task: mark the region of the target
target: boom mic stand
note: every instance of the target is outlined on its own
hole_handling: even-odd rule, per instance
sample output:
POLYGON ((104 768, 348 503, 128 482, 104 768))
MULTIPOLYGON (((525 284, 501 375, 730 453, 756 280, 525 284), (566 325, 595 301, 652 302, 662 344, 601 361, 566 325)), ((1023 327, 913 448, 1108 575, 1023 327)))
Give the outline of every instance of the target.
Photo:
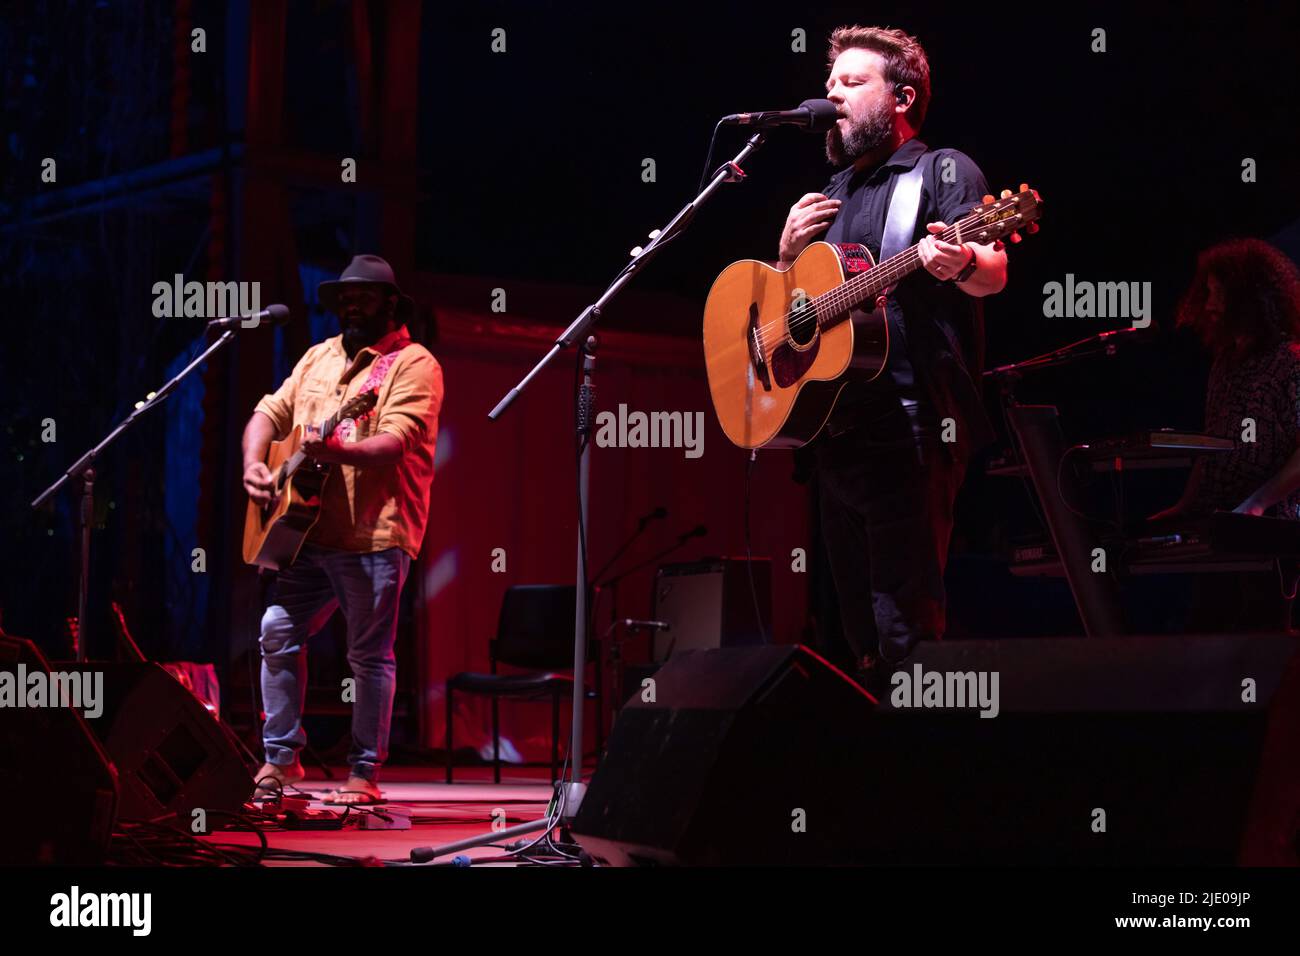
POLYGON ((38 508, 51 498, 66 484, 75 478, 80 479, 82 487, 79 512, 80 548, 78 603, 78 626, 74 643, 74 658, 79 662, 86 662, 87 635, 89 628, 88 614, 91 534, 91 523, 93 516, 93 488, 96 475, 95 464, 114 441, 140 418, 163 401, 182 381, 234 338, 236 333, 234 327, 228 329, 196 358, 156 392, 150 392, 142 402, 98 443, 84 454, 58 479, 41 493, 31 504, 32 509, 38 508))
MULTIPOLYGON (((557 822, 570 823, 579 809, 586 787, 582 780, 584 682, 590 622, 587 602, 586 525, 589 492, 587 474, 590 444, 582 430, 590 421, 592 392, 593 351, 589 349, 585 355, 583 384, 578 398, 579 464, 577 561, 572 715, 568 767, 569 779, 562 786, 557 812, 544 818, 446 845, 415 848, 410 853, 411 862, 424 863, 453 852, 475 846, 495 844, 526 833, 551 831, 557 822)), ((648 265, 661 248, 680 236, 692 221, 698 209, 725 183, 742 181, 745 176, 741 164, 766 141, 763 132, 755 132, 733 159, 719 167, 703 190, 687 204, 660 230, 653 231, 649 244, 633 250, 633 256, 597 300, 578 315, 551 348, 489 414, 489 420, 497 420, 551 361, 560 353, 581 343, 591 343, 590 330, 622 288, 648 265)))

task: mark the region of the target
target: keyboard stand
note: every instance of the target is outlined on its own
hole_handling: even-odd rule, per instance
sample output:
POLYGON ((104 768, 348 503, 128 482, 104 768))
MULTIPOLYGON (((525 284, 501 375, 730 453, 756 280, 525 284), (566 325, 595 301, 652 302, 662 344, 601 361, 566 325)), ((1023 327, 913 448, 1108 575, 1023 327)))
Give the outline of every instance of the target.
POLYGON ((1042 505, 1049 532, 1060 560, 1087 636, 1116 636, 1126 633, 1116 577, 1119 555, 1107 555, 1105 573, 1092 571, 1094 550, 1103 546, 1084 518, 1069 509, 1061 496, 1063 492, 1070 500, 1080 500, 1071 469, 1061 469, 1059 488, 1057 472, 1067 449, 1056 406, 1011 404, 1007 411, 1015 439, 1019 446, 1037 496, 1042 505))

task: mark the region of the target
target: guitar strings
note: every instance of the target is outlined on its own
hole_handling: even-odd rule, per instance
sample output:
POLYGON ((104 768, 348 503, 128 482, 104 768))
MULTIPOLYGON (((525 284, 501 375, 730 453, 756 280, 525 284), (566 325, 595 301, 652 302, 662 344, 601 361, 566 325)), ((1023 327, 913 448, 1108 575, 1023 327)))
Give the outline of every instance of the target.
MULTIPOLYGON (((851 307, 854 299, 860 300, 857 289, 869 286, 882 276, 873 274, 878 270, 874 268, 846 282, 809 301, 812 306, 826 306, 836 309, 825 314, 832 317, 851 307)), ((919 258, 916 247, 912 246, 878 266, 885 278, 881 286, 882 290, 907 273, 919 258)), ((968 215, 934 236, 944 242, 955 238, 984 216, 976 212, 968 215)), ((810 317, 806 315, 794 317, 796 323, 801 319, 816 318, 815 314, 810 317)))
MULTIPOLYGON (((807 302, 804 310, 799 314, 788 312, 781 318, 757 328, 761 344, 765 344, 766 331, 783 326, 793 329, 811 319, 815 319, 820 306, 840 307, 842 299, 850 303, 857 300, 856 291, 884 276, 886 286, 903 270, 904 260, 908 260, 906 265, 910 266, 918 255, 914 245, 869 270, 807 302), (808 315, 807 306, 813 306, 812 315, 808 315)), ((965 217, 935 236, 945 241, 955 238, 965 217)), ((847 308, 851 308, 851 304, 826 313, 831 316, 838 315, 847 308)), ((973 213, 965 218, 978 219, 980 214, 973 213)))
MULTIPOLYGON (((757 343, 765 362, 770 360, 772 353, 767 349, 766 332, 784 325, 792 332, 811 321, 816 322, 824 315, 828 318, 842 314, 867 297, 870 286, 880 281, 880 292, 912 271, 920 256, 915 245, 875 267, 808 301, 800 313, 787 312, 782 318, 755 328, 757 343)), ((979 225, 986 213, 972 212, 935 235, 937 239, 947 242, 979 225)))
MULTIPOLYGON (((873 269, 832 289, 808 302, 814 308, 792 318, 789 312, 785 317, 789 329, 796 329, 810 321, 817 321, 822 317, 831 318, 851 309, 855 302, 865 299, 870 293, 858 294, 879 280, 880 292, 911 271, 919 259, 919 254, 914 246, 884 262, 878 269, 873 269)), ((936 235, 941 240, 948 241, 961 235, 962 230, 969 232, 972 226, 977 226, 984 217, 984 213, 974 212, 936 235)))
MULTIPOLYGON (((355 413, 344 414, 345 411, 355 404, 364 396, 375 390, 366 390, 363 384, 363 390, 359 392, 341 405, 339 409, 323 421, 319 427, 319 436, 323 439, 327 439, 337 428, 342 421, 348 417, 354 417, 355 413)), ((277 492, 282 492, 292 475, 301 465, 307 456, 300 448, 282 464, 277 477, 277 492)))
MULTIPOLYGON (((783 326, 793 330, 818 319, 820 313, 833 317, 851 308, 854 303, 866 297, 855 294, 883 277, 882 290, 894 281, 911 271, 911 267, 919 257, 916 247, 912 246, 876 267, 808 301, 799 314, 788 312, 780 319, 757 328, 760 350, 766 359, 771 358, 766 349, 766 331, 783 326)), ((955 238, 966 225, 967 219, 978 221, 981 217, 980 213, 973 213, 935 235, 944 242, 955 238)))

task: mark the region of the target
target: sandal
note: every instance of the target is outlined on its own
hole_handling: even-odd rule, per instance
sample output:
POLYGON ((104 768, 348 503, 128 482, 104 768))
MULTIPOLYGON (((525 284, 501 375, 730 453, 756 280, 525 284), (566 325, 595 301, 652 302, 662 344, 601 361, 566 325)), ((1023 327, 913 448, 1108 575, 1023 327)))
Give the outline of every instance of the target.
POLYGON ((321 799, 323 803, 342 806, 368 806, 386 803, 386 799, 381 796, 377 796, 369 791, 352 789, 338 789, 325 794, 321 799), (335 798, 345 794, 353 794, 358 795, 359 799, 346 801, 335 798))

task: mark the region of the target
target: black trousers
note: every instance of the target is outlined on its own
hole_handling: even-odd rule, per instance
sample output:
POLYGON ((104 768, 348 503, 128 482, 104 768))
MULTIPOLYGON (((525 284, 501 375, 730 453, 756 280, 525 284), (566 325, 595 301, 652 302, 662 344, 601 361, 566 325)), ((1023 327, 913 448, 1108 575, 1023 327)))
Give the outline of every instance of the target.
POLYGON ((823 435, 816 445, 815 466, 822 537, 837 595, 844 637, 859 662, 870 656, 894 664, 906 657, 919 640, 942 638, 945 626, 944 572, 953 521, 953 503, 966 470, 951 446, 941 441, 938 428, 918 427, 915 419, 895 405, 889 412, 866 417, 859 426, 838 435, 823 435))

